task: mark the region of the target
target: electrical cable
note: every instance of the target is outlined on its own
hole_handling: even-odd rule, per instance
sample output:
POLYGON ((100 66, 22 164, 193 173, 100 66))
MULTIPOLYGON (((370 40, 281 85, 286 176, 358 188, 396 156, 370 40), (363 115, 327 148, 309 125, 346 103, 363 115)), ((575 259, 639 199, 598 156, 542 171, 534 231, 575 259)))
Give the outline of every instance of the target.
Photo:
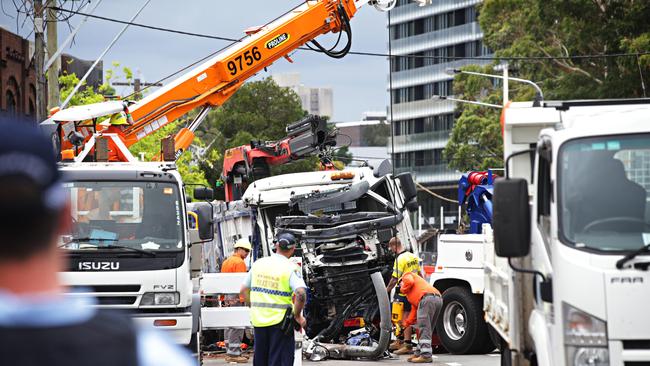
MULTIPOLYGON (((446 56, 424 55, 397 55, 388 53, 361 51, 354 51, 350 50, 347 54, 361 56, 385 57, 394 58, 406 58, 429 59, 445 61, 463 60, 504 61, 533 61, 579 59, 600 59, 630 57, 634 57, 650 55, 650 51, 646 51, 633 53, 590 54, 580 54, 556 56, 446 56)), ((234 42, 241 42, 243 38, 238 39, 184 31, 168 28, 153 26, 89 14, 82 12, 55 7, 56 10, 89 17, 116 23, 127 24, 137 27, 178 34, 211 39, 234 42)), ((323 53, 326 51, 305 47, 300 47, 299 50, 308 50, 323 53)))
POLYGON ((444 201, 449 202, 456 204, 458 204, 458 201, 456 200, 450 199, 440 195, 432 191, 418 182, 415 182, 416 185, 421 189, 427 193, 435 197, 444 201))

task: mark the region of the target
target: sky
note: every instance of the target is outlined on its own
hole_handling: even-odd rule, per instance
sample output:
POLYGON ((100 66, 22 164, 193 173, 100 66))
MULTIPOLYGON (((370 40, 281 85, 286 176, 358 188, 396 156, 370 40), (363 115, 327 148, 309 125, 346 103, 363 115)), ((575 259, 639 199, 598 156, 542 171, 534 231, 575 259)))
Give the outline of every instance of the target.
MULTIPOLYGON (((349 55, 342 59, 335 59, 309 51, 297 51, 292 57, 293 65, 282 58, 266 71, 258 74, 253 80, 276 73, 299 72, 304 85, 310 87, 332 87, 334 96, 334 112, 333 121, 349 121, 360 120, 363 111, 384 111, 388 102, 387 84, 388 62, 385 57, 376 57, 349 55)), ((214 0, 152 0, 134 22, 149 25, 223 37, 238 38, 243 35, 243 30, 252 26, 262 25, 287 11, 303 1, 297 0, 256 0, 236 1, 214 0)), ((130 68, 144 81, 153 82, 225 46, 227 42, 163 32, 135 27, 130 27, 104 58, 104 70, 115 60, 130 68)), ((352 20, 353 43, 352 50, 385 53, 387 49, 386 13, 379 12, 371 6, 364 6, 352 20)), ((123 25, 90 18, 76 36, 74 43, 64 51, 81 59, 95 60, 119 31, 123 25)), ((146 0, 103 0, 93 14, 128 21, 146 0)), ((0 0, 4 9, 0 13, 0 26, 24 37, 30 35, 32 24, 28 20, 23 28, 16 25, 16 10, 11 1, 0 0)), ((59 23, 59 43, 69 35, 68 25, 59 23)), ((75 27, 81 20, 81 16, 74 16, 69 22, 75 27)), ((118 94, 129 94, 125 87, 116 87, 118 94)), ((326 36, 320 44, 331 44, 333 38, 326 36)))

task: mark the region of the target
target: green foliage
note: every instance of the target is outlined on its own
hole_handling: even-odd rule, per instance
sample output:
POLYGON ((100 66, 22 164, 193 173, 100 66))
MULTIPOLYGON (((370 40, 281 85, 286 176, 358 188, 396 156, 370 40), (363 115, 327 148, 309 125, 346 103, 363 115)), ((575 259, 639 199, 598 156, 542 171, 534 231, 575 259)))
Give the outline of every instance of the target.
POLYGON ((390 128, 389 124, 385 123, 381 123, 374 125, 368 125, 363 127, 362 137, 367 146, 387 146, 387 142, 390 135, 390 128))
MULTIPOLYGON (((481 7, 479 21, 485 35, 484 42, 499 56, 550 56, 559 57, 573 55, 645 52, 649 50, 650 40, 650 2, 633 0, 606 1, 602 0, 486 0, 481 7)), ((620 57, 593 59, 562 59, 530 61, 523 61, 513 65, 524 78, 540 82, 546 92, 546 99, 619 98, 641 97, 642 93, 640 75, 636 57, 620 57)), ((650 73, 649 60, 646 56, 641 58, 644 76, 650 73)))
MULTIPOLYGON (((84 82, 77 93, 72 97, 68 105, 68 106, 72 106, 96 103, 103 101, 104 99, 102 95, 96 92, 92 86, 87 86, 85 82, 84 82)), ((61 100, 66 100, 76 85, 78 84, 79 80, 75 74, 67 74, 59 76, 60 94, 61 100)))
MULTIPOLYGON (((484 43, 499 57, 537 56, 544 57, 565 57, 571 55, 632 53, 648 52, 650 48, 650 2, 633 0, 606 1, 602 0, 485 0, 480 7, 479 23, 484 33, 484 43)), ((534 81, 543 88, 546 100, 621 98, 643 97, 641 74, 646 78, 650 75, 650 56, 644 55, 637 57, 597 58, 566 58, 512 61, 510 66, 515 76, 534 81)), ((456 121, 451 139, 444 151, 451 167, 462 170, 502 166, 502 143, 498 118, 500 111, 461 103, 457 112, 460 116, 456 121)), ((454 81, 454 95, 461 99, 482 101, 501 105, 500 86, 496 91, 489 79, 460 74, 454 81)), ((510 99, 516 101, 533 100, 534 90, 525 84, 510 82, 510 99)), ((467 67, 473 69, 494 74, 492 67, 481 68, 467 67)))
MULTIPOLYGON (((139 157, 144 153, 144 161, 150 161, 156 156, 160 154, 161 149, 160 142, 163 138, 176 134, 185 121, 179 120, 163 127, 152 134, 132 145, 129 149, 134 156, 139 157)), ((190 152, 186 151, 181 156, 176 162, 178 170, 182 177, 185 184, 196 184, 209 185, 202 171, 193 159, 194 158, 190 152)), ((195 145, 202 146, 202 142, 196 138, 195 145)), ((187 192, 191 195, 191 189, 187 192)))
MULTIPOLYGON (((307 114, 302 109, 300 100, 297 94, 290 89, 280 87, 270 78, 246 83, 223 105, 215 110, 211 111, 206 119, 196 132, 204 142, 212 142, 210 151, 224 152, 228 148, 249 144, 253 141, 275 141, 286 136, 285 128, 287 124, 297 121, 307 114)), ((280 174, 303 171, 308 171, 316 169, 318 165, 317 160, 310 158, 287 164, 272 167, 271 174, 280 174)), ((223 156, 219 154, 217 160, 205 159, 200 165, 211 185, 220 179, 223 163, 223 156)))

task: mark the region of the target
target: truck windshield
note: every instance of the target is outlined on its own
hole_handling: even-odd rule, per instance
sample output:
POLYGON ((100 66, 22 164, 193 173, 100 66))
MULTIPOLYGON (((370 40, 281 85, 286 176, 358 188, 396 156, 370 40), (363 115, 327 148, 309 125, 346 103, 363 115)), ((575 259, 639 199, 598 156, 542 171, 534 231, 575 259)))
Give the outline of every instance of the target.
POLYGON ((559 182, 558 188, 560 213, 559 222, 561 240, 567 244, 604 251, 627 251, 637 249, 650 242, 650 206, 648 202, 650 187, 650 134, 609 137, 601 137, 577 139, 565 143, 560 151, 559 182))
POLYGON ((124 250, 132 249, 154 251, 176 251, 182 249, 182 215, 177 186, 169 183, 146 182, 105 181, 97 182, 80 181, 64 183, 71 202, 72 230, 61 238, 61 247, 72 250, 92 250, 104 247, 120 250, 120 246, 124 250))

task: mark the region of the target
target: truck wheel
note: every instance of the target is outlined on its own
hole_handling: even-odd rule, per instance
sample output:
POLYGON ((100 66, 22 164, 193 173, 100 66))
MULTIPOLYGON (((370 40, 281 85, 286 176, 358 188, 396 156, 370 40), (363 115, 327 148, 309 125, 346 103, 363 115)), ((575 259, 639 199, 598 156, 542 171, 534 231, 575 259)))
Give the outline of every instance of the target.
POLYGON ((440 338, 442 344, 450 353, 459 354, 485 353, 494 349, 494 345, 489 337, 487 326, 483 318, 483 314, 481 297, 473 294, 467 289, 463 287, 453 287, 446 290, 443 294, 443 304, 437 324, 437 332, 440 338))
MULTIPOLYGON (((202 341, 200 324, 199 322, 199 328, 198 332, 192 334, 190 342, 187 346, 187 348, 197 360, 199 366, 203 365, 202 352, 202 341)), ((200 318, 199 321, 200 322, 200 318)))

